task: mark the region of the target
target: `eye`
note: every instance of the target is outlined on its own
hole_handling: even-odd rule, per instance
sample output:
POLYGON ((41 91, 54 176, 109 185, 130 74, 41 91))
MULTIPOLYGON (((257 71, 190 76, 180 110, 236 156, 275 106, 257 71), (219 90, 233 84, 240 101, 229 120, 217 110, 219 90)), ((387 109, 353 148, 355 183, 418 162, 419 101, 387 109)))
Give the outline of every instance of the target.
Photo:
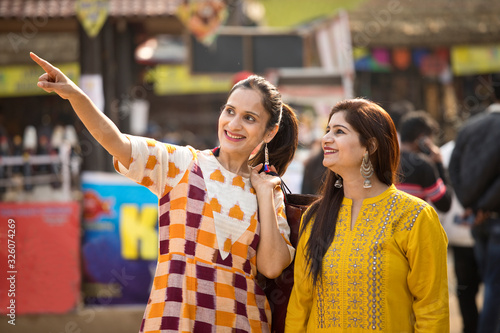
POLYGON ((345 132, 341 129, 337 129, 335 132, 335 134, 344 134, 345 132))
POLYGON ((255 117, 251 115, 247 115, 246 114, 245 119, 252 122, 256 121, 255 117))
POLYGON ((234 109, 230 107, 226 106, 223 110, 224 111, 228 114, 232 115, 233 114, 235 113, 234 109))

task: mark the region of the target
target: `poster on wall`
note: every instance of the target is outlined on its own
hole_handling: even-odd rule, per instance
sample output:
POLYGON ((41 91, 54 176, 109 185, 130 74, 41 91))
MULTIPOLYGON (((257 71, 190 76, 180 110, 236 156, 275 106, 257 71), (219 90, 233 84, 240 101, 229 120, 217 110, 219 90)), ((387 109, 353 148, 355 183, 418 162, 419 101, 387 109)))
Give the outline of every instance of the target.
POLYGON ((67 313, 76 309, 80 300, 81 273, 80 266, 80 203, 72 201, 68 202, 0 202, 0 260, 2 269, 0 273, 0 313, 6 314, 5 321, 12 325, 16 325, 16 315, 28 314, 51 313, 58 314, 67 313))
POLYGON ((83 286, 83 296, 86 304, 102 305, 121 304, 143 304, 147 302, 156 266, 158 246, 157 211, 158 198, 146 188, 137 184, 118 174, 98 172, 83 172, 82 177, 82 189, 84 197, 83 206, 83 229, 82 252, 83 286))

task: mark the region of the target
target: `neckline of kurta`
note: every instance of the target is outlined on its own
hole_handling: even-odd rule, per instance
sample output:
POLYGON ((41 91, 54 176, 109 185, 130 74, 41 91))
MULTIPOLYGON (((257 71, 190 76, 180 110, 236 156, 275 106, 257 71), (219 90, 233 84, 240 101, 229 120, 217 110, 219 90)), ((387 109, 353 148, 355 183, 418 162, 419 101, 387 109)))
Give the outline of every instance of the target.
MULTIPOLYGON (((362 206, 369 204, 373 204, 380 201, 397 191, 397 189, 393 183, 392 185, 388 187, 385 191, 378 195, 374 197, 364 199, 362 203, 362 206)), ((344 205, 348 206, 352 206, 352 199, 345 197, 344 196, 342 203, 344 205)))
POLYGON ((250 177, 245 177, 231 171, 230 171, 223 166, 219 161, 212 151, 209 151, 210 155, 215 161, 218 166, 223 170, 228 173, 236 177, 240 177, 244 180, 249 181, 250 179, 250 177))

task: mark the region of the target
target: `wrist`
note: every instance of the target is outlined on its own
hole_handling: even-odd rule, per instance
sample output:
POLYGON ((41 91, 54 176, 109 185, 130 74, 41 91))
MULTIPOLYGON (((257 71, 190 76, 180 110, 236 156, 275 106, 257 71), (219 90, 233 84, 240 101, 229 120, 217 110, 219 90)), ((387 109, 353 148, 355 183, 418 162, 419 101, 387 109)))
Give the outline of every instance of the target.
POLYGON ((67 93, 67 94, 66 98, 73 104, 79 104, 91 102, 92 104, 92 101, 89 96, 88 96, 78 87, 76 87, 76 88, 67 93))

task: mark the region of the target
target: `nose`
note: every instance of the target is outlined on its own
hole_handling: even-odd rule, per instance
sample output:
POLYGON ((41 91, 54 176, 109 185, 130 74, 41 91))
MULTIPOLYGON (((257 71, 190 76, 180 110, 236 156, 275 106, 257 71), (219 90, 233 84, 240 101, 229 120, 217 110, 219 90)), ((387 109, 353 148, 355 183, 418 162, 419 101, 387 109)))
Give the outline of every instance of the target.
POLYGON ((330 135, 330 132, 326 133, 322 138, 322 144, 324 147, 325 143, 332 143, 334 140, 332 135, 330 135))
POLYGON ((241 120, 239 116, 234 116, 230 121, 228 124, 228 127, 230 130, 234 130, 242 128, 241 127, 241 120))

